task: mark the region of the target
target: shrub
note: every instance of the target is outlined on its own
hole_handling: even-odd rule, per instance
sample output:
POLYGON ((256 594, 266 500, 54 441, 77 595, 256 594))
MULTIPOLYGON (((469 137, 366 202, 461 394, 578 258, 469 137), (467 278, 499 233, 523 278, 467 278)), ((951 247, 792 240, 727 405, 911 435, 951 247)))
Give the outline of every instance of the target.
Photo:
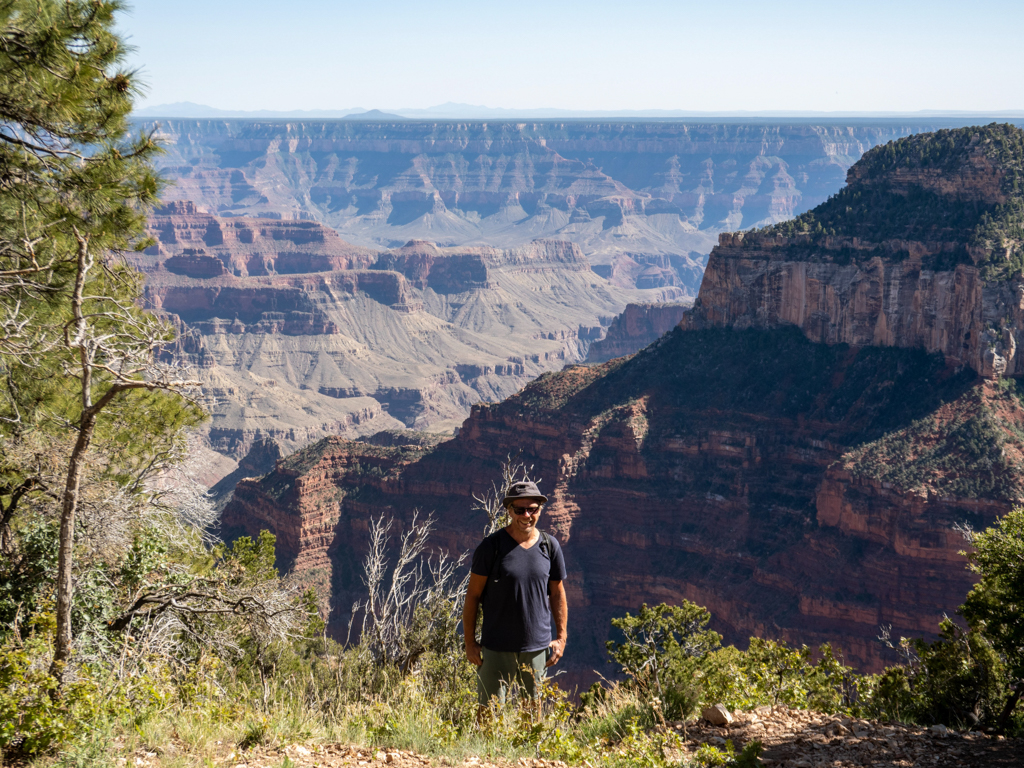
POLYGON ((995 725, 1008 692, 1005 667, 989 641, 976 630, 967 630, 947 618, 940 625, 940 638, 932 643, 919 639, 908 640, 901 637, 900 646, 907 660, 903 664, 890 667, 879 674, 862 678, 859 688, 861 711, 869 717, 928 725, 939 723, 958 729, 972 729, 995 725))
POLYGON ((612 626, 620 630, 623 636, 623 642, 608 641, 607 648, 612 658, 632 680, 632 685, 650 701, 658 704, 665 718, 678 719, 688 717, 697 705, 700 695, 696 680, 701 660, 720 646, 720 635, 706 628, 711 616, 705 608, 684 600, 681 606, 662 604, 650 608, 644 603, 636 617, 627 613, 625 617, 612 620, 612 626))

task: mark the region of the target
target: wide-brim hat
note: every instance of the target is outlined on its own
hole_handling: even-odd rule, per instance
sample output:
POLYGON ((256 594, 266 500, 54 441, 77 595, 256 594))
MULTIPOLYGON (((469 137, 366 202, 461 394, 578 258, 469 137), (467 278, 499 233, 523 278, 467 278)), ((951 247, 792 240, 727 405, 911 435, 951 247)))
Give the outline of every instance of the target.
POLYGON ((515 500, 526 499, 535 499, 542 503, 546 503, 549 499, 541 493, 536 483, 529 481, 522 481, 511 484, 507 489, 502 503, 505 507, 515 500))

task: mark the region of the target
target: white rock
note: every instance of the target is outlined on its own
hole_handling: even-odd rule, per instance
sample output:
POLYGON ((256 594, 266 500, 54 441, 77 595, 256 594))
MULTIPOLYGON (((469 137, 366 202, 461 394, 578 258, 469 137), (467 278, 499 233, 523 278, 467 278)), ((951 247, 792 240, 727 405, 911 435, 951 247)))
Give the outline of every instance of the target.
POLYGON ((714 706, 704 709, 702 713, 702 717, 713 725, 722 726, 731 724, 734 720, 732 714, 721 704, 715 704, 714 706))

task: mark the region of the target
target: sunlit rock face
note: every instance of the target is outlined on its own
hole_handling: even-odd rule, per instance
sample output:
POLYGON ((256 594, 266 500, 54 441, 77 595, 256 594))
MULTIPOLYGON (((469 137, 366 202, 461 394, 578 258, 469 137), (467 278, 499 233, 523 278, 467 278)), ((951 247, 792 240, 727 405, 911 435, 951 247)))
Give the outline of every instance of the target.
POLYGON ((1009 125, 927 134, 874 150, 849 170, 847 186, 833 200, 796 220, 754 233, 724 234, 711 254, 695 309, 684 321, 686 327, 772 328, 795 324, 812 340, 832 344, 921 347, 991 378, 1024 374, 1024 364, 1017 352, 1024 335, 1024 263, 1018 233, 1024 205, 1020 183, 1024 161, 1024 132, 1009 125))
POLYGON ((683 293, 677 286, 642 290, 623 288, 595 274, 577 244, 562 240, 540 240, 505 249, 483 246, 440 247, 419 239, 386 251, 350 245, 328 226, 315 221, 214 216, 188 201, 176 201, 155 211, 148 230, 157 243, 131 259, 145 274, 146 305, 172 319, 181 333, 175 352, 200 370, 212 417, 206 433, 211 448, 237 461, 260 439, 274 439, 287 453, 327 435, 358 436, 406 426, 450 432, 462 422, 475 402, 507 398, 538 374, 583 360, 591 344, 629 301, 677 299, 683 293))

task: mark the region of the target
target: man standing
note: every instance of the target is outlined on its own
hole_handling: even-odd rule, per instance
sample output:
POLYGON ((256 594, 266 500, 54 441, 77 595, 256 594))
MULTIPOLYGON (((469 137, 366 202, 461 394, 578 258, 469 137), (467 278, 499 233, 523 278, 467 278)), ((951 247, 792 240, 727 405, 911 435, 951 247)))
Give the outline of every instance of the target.
POLYGON ((483 708, 494 695, 504 704, 506 686, 514 681, 522 685, 528 695, 537 698, 540 692, 536 683, 545 677, 547 667, 556 664, 564 653, 567 636, 567 603, 563 583, 566 573, 562 551, 557 541, 537 528, 542 506, 547 500, 534 482, 525 481, 511 484, 502 502, 511 517, 509 525, 488 537, 475 549, 463 615, 466 656, 478 669, 478 702, 483 708), (484 612, 481 644, 475 638, 476 618, 481 604, 484 612), (552 640, 552 624, 556 638, 552 640))

